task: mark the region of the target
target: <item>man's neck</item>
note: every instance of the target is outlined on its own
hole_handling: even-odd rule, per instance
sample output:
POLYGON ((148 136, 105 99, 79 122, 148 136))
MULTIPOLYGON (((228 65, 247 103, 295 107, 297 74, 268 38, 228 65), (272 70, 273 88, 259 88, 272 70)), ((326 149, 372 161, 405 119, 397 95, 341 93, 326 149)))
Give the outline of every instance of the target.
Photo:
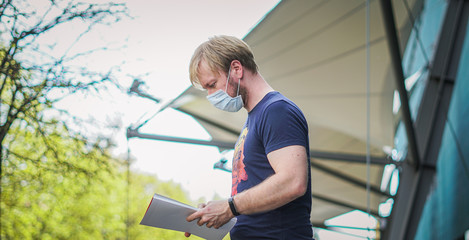
POLYGON ((274 90, 264 79, 260 74, 261 73, 256 73, 258 74, 253 75, 251 81, 249 81, 249 85, 247 89, 248 93, 247 103, 245 105, 245 109, 249 112, 270 92, 274 91, 274 90))

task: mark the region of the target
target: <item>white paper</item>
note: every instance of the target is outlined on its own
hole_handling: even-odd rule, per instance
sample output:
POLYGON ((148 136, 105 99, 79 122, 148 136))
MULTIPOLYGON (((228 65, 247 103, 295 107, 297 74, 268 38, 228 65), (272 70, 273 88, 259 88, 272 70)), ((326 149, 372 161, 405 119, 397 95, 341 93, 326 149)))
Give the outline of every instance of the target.
POLYGON ((225 235, 232 229, 236 222, 236 218, 231 219, 230 221, 218 229, 213 228, 209 228, 204 225, 200 226, 197 224, 197 220, 190 222, 186 222, 186 217, 198 210, 197 208, 190 206, 169 198, 156 194, 155 194, 140 224, 154 227, 174 230, 183 232, 187 232, 209 240, 222 240, 225 235))

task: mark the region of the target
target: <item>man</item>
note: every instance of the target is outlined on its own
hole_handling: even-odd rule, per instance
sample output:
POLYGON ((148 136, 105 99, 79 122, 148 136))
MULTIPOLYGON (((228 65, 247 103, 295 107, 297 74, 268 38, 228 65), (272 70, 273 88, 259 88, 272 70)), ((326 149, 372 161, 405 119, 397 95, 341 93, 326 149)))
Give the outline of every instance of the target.
POLYGON ((239 111, 243 106, 248 112, 248 117, 235 147, 232 175, 232 197, 227 200, 212 201, 199 206, 200 210, 187 217, 187 221, 197 220, 200 226, 219 228, 232 218, 237 216, 237 222, 230 234, 232 240, 261 239, 312 239, 312 227, 310 222, 311 202, 311 182, 309 160, 308 126, 300 109, 292 102, 278 92, 274 91, 259 73, 251 50, 247 44, 241 40, 231 36, 215 36, 199 46, 195 51, 190 63, 190 78, 193 85, 205 89, 208 94, 207 99, 217 108, 232 112, 239 111))

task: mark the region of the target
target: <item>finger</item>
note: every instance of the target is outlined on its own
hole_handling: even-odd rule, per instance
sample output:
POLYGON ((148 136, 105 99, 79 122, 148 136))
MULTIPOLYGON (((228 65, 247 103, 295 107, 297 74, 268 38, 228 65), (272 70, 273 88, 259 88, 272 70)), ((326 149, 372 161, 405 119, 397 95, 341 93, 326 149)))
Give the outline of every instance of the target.
POLYGON ((218 229, 224 225, 225 225, 225 223, 217 222, 216 225, 215 223, 213 227, 216 229, 218 229))
POLYGON ((185 234, 185 237, 190 237, 191 235, 191 233, 185 232, 184 236, 185 234))
POLYGON ((200 209, 205 207, 207 205, 204 203, 199 203, 198 205, 198 209, 199 207, 200 209))
POLYGON ((203 220, 201 217, 197 223, 200 227, 201 226, 209 221, 203 220))
POLYGON ((187 217, 186 220, 186 221, 190 222, 196 219, 201 217, 202 215, 202 213, 198 211, 195 212, 187 217))

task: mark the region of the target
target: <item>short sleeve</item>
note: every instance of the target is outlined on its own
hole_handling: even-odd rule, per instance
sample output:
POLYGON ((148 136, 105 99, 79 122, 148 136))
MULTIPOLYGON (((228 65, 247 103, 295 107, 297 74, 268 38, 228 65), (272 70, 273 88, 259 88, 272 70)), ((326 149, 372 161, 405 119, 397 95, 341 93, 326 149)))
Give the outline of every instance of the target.
POLYGON ((283 100, 279 100, 269 105, 265 110, 261 127, 259 133, 264 145, 265 153, 266 154, 284 147, 295 145, 301 145, 308 149, 308 130, 307 123, 303 114, 299 108, 292 103, 283 100))

